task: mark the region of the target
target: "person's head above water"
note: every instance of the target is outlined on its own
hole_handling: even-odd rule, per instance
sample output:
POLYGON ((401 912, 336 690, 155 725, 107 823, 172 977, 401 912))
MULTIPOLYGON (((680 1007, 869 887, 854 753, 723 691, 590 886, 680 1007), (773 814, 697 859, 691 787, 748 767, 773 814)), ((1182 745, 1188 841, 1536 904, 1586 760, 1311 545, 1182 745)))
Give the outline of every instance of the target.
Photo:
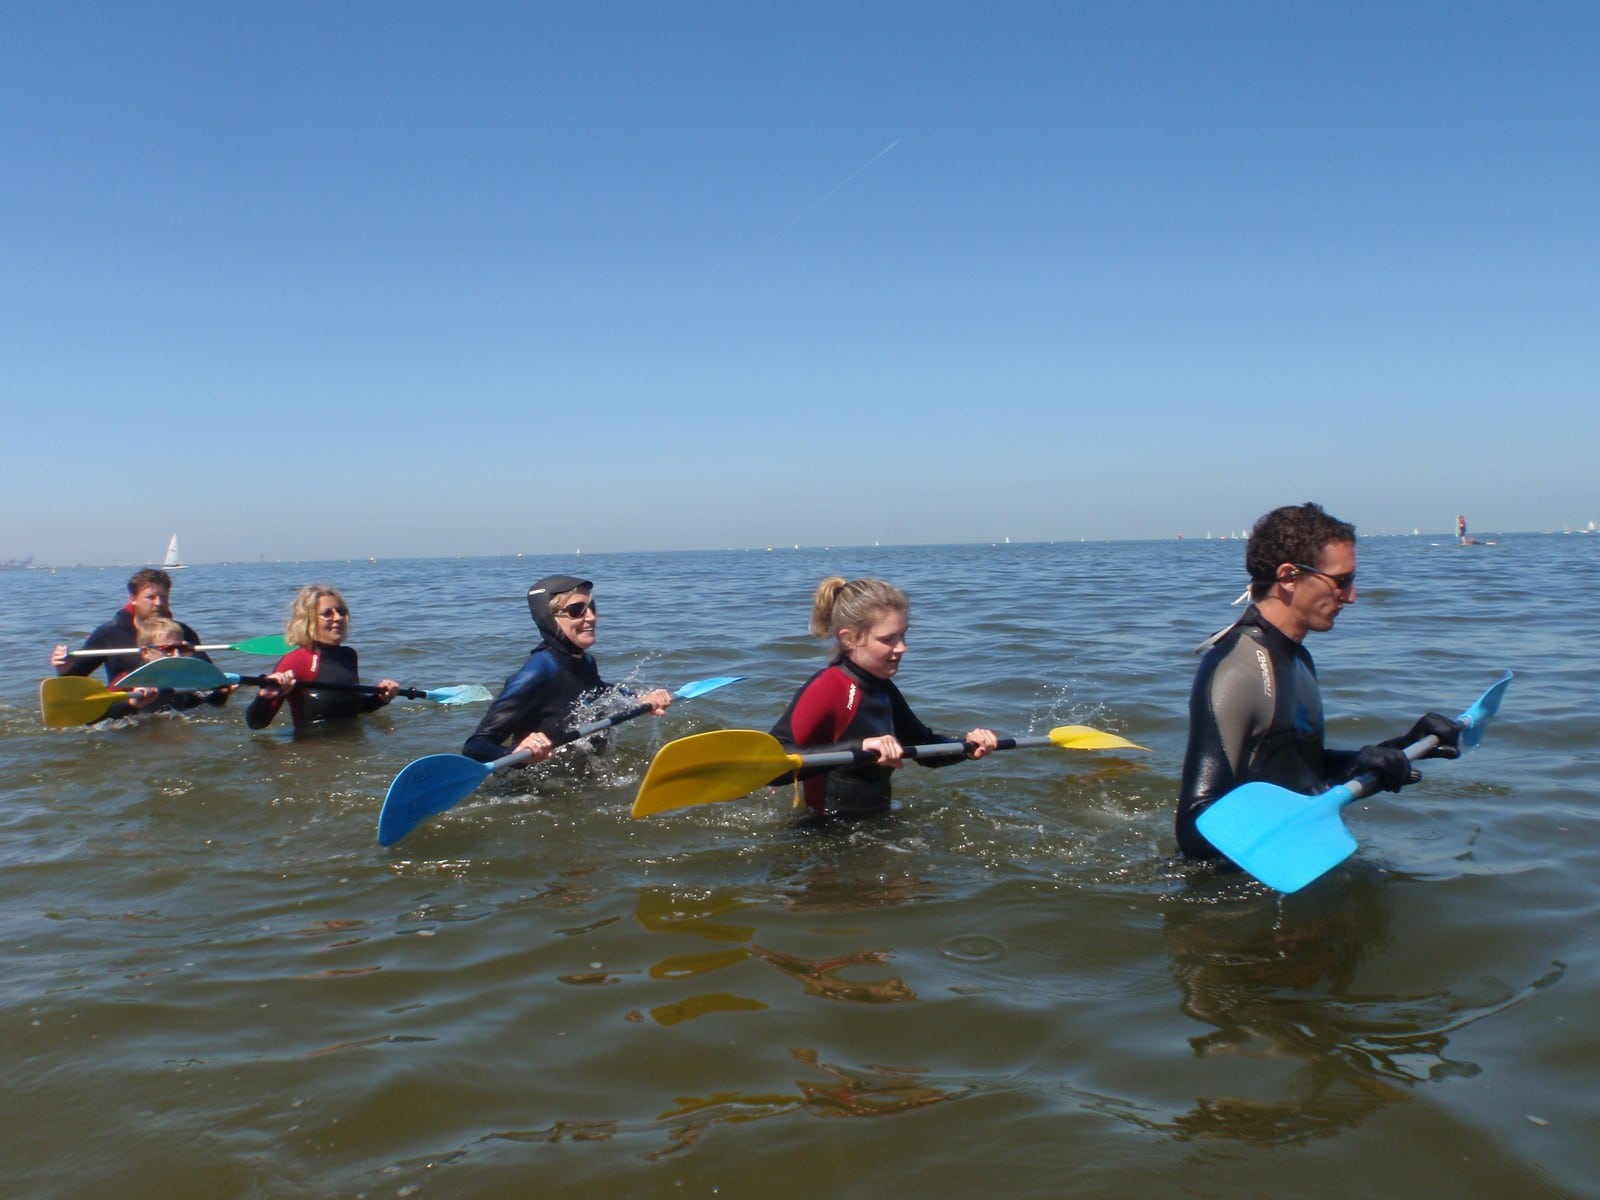
POLYGON ((527 598, 531 616, 546 643, 574 654, 583 654, 594 644, 597 613, 592 598, 593 582, 561 573, 541 578, 528 589, 527 598))
POLYGON ((847 658, 871 675, 887 679, 895 673, 905 648, 904 636, 908 625, 909 603, 904 593, 893 585, 879 579, 860 579, 849 581, 837 576, 823 579, 815 594, 809 629, 814 636, 834 638, 836 656, 847 658))
POLYGON ((127 603, 137 625, 156 617, 171 617, 170 598, 172 580, 167 572, 158 568, 145 568, 133 574, 127 581, 129 599, 127 603))
POLYGON ((327 584, 312 584, 302 587, 291 602, 290 613, 285 628, 285 639, 292 645, 308 649, 314 644, 341 645, 348 635, 350 628, 348 604, 338 590, 327 584))
POLYGON ((152 617, 142 624, 137 639, 144 661, 152 661, 157 658, 175 655, 186 655, 192 653, 192 648, 186 640, 182 627, 174 620, 161 617, 152 617))
POLYGON ((1251 577, 1250 594, 1264 617, 1293 640, 1301 641, 1307 633, 1329 631, 1342 609, 1356 600, 1356 534, 1353 525, 1328 515, 1317 503, 1280 507, 1263 516, 1253 528, 1246 549, 1246 565, 1251 577))

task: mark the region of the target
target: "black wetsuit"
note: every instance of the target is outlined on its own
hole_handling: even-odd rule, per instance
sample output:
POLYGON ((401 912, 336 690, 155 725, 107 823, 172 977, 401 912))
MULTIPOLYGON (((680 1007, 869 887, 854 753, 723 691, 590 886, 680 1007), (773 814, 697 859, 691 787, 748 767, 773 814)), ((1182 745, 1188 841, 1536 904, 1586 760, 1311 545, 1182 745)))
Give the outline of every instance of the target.
MULTIPOLYGON (((127 654, 73 658, 69 657, 62 675, 87 676, 103 665, 108 681, 114 683, 116 679, 142 665, 144 660, 137 646, 137 635, 130 607, 125 605, 109 620, 92 631, 80 648, 86 650, 127 649, 127 654)), ((199 636, 190 626, 178 620, 184 639, 192 645, 200 644, 199 636)), ((197 653, 195 657, 211 661, 205 653, 197 653)))
POLYGON ((1190 724, 1176 823, 1177 842, 1182 853, 1193 858, 1219 858, 1219 853, 1196 829, 1195 820, 1212 803, 1240 784, 1262 780, 1302 794, 1316 794, 1347 778, 1357 753, 1325 749, 1323 708, 1314 663, 1308 651, 1272 625, 1252 604, 1240 621, 1207 652, 1198 669, 1190 697, 1190 724))
MULTIPOLYGON (((310 649, 296 648, 279 660, 273 672, 291 671, 299 683, 287 696, 294 728, 352 719, 383 706, 383 701, 377 694, 342 690, 318 690, 316 683, 355 684, 360 683, 357 652, 350 646, 315 643, 310 649)), ((258 694, 246 711, 247 725, 253 729, 265 728, 274 718, 285 700, 283 695, 268 700, 258 694)))
POLYGON ((464 746, 463 753, 484 763, 506 756, 511 747, 533 732, 542 732, 553 739, 569 728, 570 715, 583 697, 607 690, 610 686, 600 678, 594 657, 587 653, 572 654, 545 641, 532 651, 525 664, 512 676, 464 746))
MULTIPOLYGON (((905 746, 958 741, 932 731, 917 718, 893 682, 869 675, 847 659, 841 659, 818 671, 799 691, 770 732, 792 752, 818 752, 861 748, 864 739, 891 734, 905 746)), ((870 763, 801 773, 802 796, 814 814, 857 816, 885 812, 890 808, 892 768, 870 763)), ((934 768, 960 761, 960 756, 913 760, 934 768)), ((786 783, 789 775, 773 781, 773 785, 786 783)))

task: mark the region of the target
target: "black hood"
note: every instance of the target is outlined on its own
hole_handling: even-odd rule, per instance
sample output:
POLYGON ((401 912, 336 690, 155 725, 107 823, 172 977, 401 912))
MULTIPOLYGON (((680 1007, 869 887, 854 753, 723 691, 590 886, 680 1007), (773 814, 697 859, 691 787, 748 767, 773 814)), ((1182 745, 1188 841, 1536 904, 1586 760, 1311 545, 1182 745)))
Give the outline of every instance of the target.
POLYGON ((569 653, 580 656, 585 653, 562 635, 551 612, 550 601, 553 596, 575 590, 593 591, 592 581, 558 573, 541 579, 528 588, 527 599, 531 616, 546 644, 559 647, 569 653))

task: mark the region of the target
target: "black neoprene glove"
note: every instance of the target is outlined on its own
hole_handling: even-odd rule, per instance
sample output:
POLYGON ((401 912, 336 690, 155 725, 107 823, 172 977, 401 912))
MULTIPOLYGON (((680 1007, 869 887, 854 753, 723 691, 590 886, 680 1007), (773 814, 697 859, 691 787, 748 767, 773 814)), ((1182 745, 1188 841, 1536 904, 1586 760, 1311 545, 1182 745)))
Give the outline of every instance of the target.
POLYGON ((1377 775, 1377 785, 1381 790, 1397 792, 1407 784, 1418 781, 1421 777, 1400 748, 1385 744, 1362 746, 1351 763, 1349 779, 1365 774, 1377 775))
POLYGON ((1404 736, 1379 743, 1380 746, 1403 748, 1427 736, 1436 736, 1439 740, 1439 745, 1420 757, 1454 759, 1460 757, 1459 740, 1465 727, 1461 723, 1436 712, 1428 712, 1422 716, 1404 736))

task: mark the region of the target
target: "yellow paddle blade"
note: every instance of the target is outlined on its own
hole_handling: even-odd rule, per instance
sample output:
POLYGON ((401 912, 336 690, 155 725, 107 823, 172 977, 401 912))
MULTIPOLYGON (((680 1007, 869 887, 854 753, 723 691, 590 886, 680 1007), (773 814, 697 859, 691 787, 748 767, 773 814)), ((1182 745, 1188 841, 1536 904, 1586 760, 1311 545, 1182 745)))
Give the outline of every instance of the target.
POLYGON ((79 676, 59 676, 42 680, 39 691, 40 706, 44 725, 51 728, 60 728, 88 724, 102 717, 115 702, 128 698, 129 692, 108 690, 91 678, 79 676))
POLYGON ((789 755, 778 741, 769 734, 749 730, 724 730, 697 734, 670 742, 657 753, 644 777, 630 814, 637 819, 669 810, 735 799, 802 765, 800 755, 789 755))
POLYGON ((1048 735, 1052 743, 1058 748, 1084 750, 1123 749, 1148 750, 1117 735, 1085 726, 1060 726, 1050 730, 1048 735))

